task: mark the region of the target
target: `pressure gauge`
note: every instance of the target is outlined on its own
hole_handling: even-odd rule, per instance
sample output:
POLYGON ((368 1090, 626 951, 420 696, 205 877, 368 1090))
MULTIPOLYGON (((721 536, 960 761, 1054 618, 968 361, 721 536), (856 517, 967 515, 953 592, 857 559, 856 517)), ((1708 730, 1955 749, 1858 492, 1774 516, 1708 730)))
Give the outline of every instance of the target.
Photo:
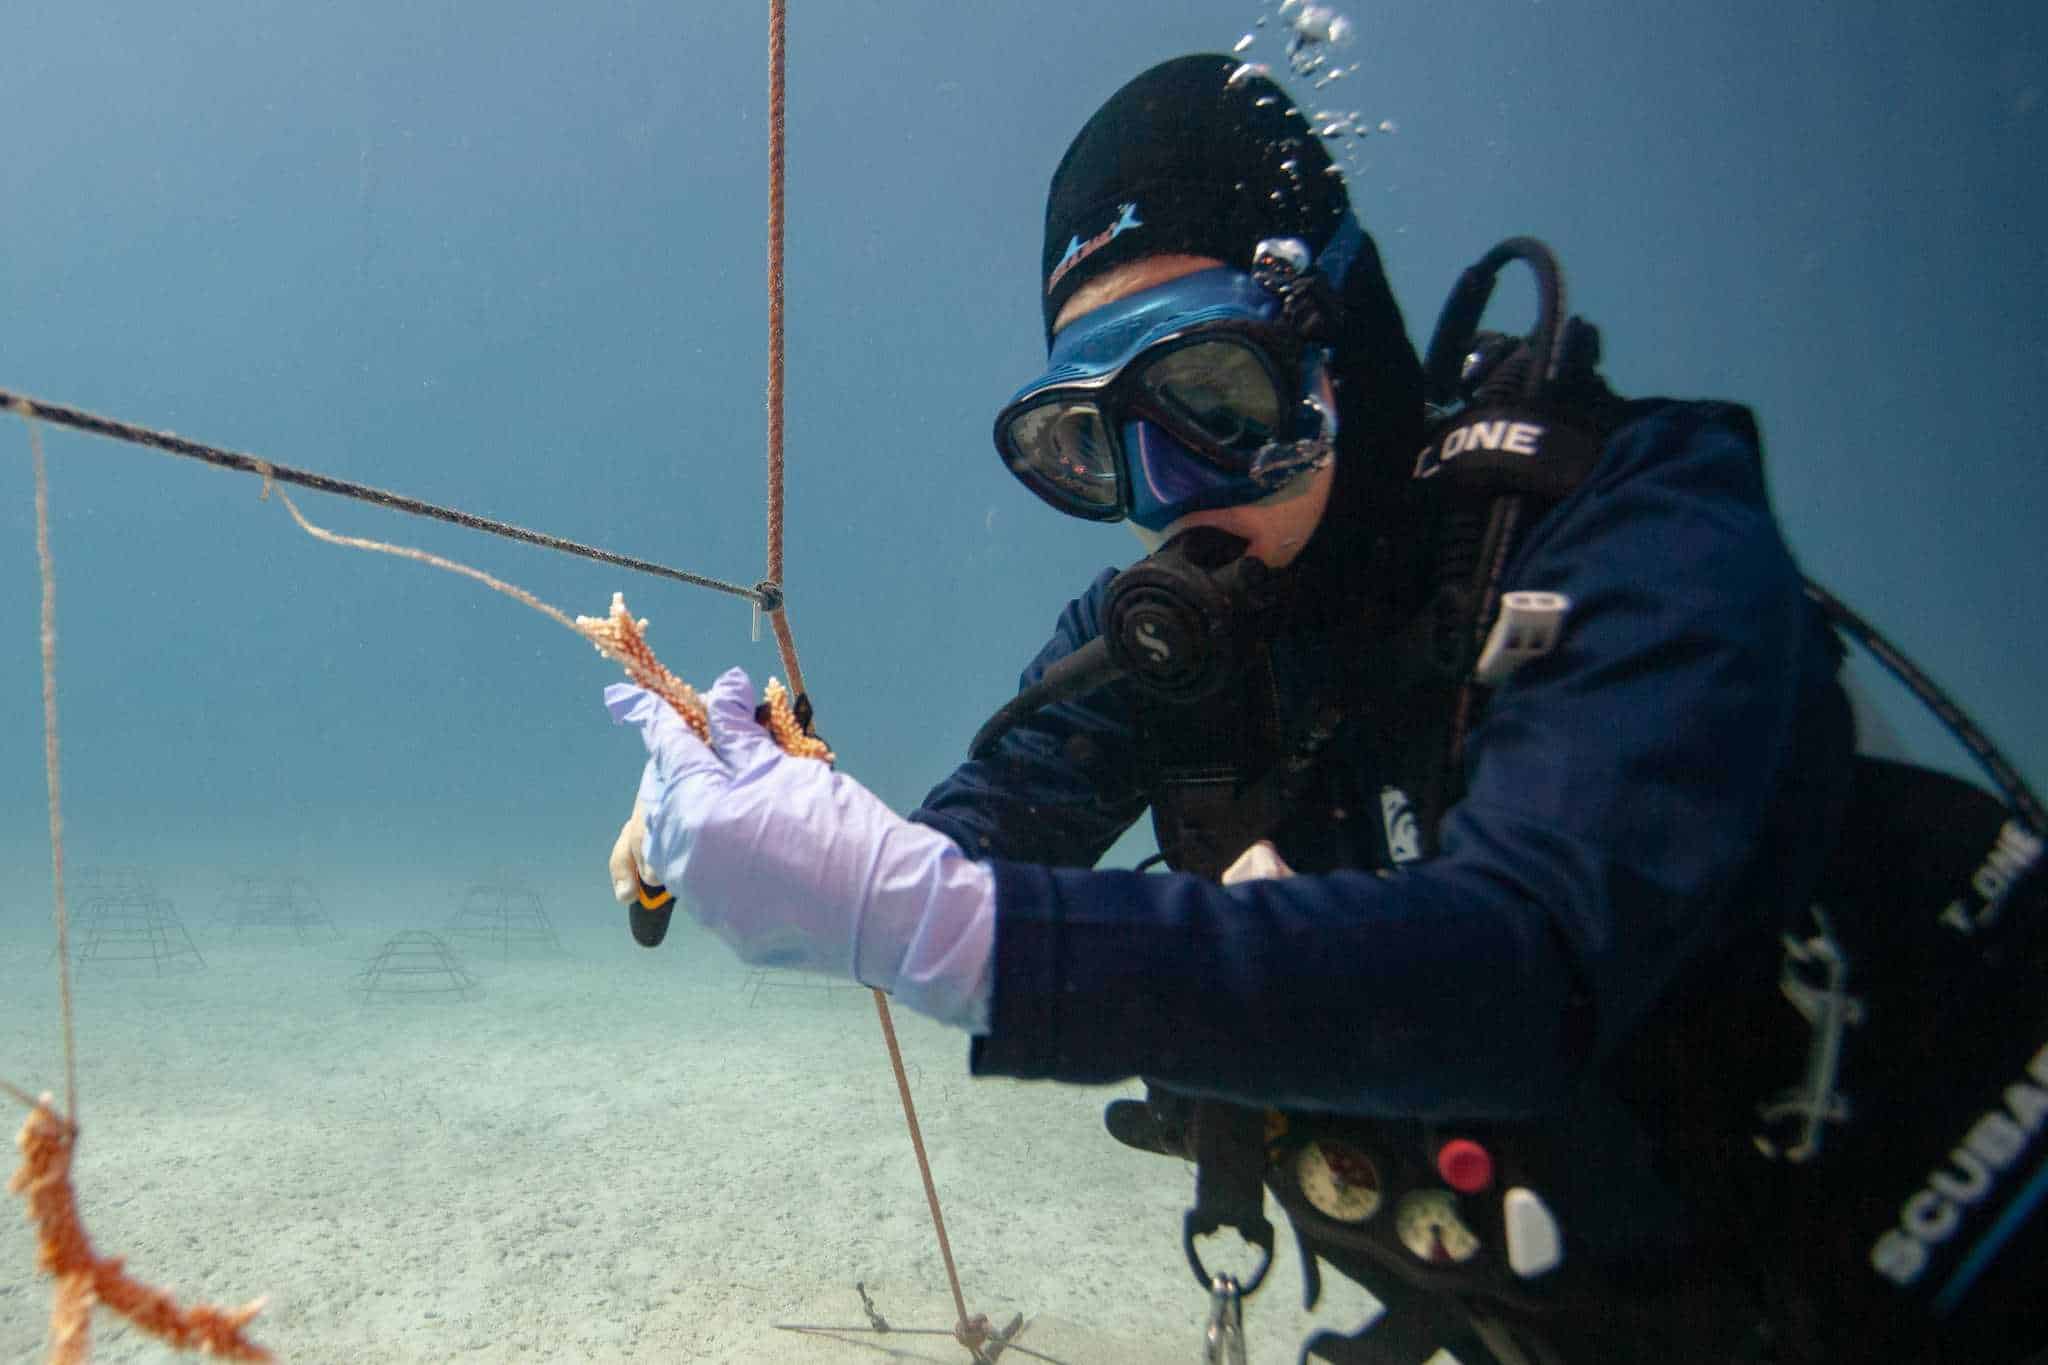
POLYGON ((1295 1160, 1295 1176, 1299 1186, 1312 1207, 1338 1222, 1361 1223, 1375 1215, 1382 1201, 1381 1185, 1377 1169, 1364 1152, 1347 1143, 1322 1138, 1302 1146, 1295 1160))
POLYGON ((1458 1214, 1456 1195, 1448 1190, 1428 1189, 1404 1195, 1397 1208, 1395 1230, 1402 1244, 1420 1260, 1433 1265, 1461 1264, 1470 1260, 1479 1251, 1479 1240, 1458 1214))

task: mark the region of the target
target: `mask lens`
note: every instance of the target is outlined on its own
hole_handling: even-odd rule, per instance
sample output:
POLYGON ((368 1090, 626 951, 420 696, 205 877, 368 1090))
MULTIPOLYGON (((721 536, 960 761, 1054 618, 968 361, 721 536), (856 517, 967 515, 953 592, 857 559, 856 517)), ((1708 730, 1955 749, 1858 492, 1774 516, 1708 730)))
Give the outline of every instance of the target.
POLYGON ((1042 497, 1063 510, 1097 518, 1118 508, 1119 492, 1111 435, 1098 408, 1092 402, 1062 399, 1027 408, 1011 417, 1004 429, 1004 452, 1014 472, 1042 497))
POLYGON ((1230 338, 1215 338, 1175 348, 1149 363, 1140 380, 1151 399, 1175 425, 1217 450, 1248 462, 1264 447, 1285 435, 1281 430, 1289 406, 1266 362, 1250 347, 1230 338))

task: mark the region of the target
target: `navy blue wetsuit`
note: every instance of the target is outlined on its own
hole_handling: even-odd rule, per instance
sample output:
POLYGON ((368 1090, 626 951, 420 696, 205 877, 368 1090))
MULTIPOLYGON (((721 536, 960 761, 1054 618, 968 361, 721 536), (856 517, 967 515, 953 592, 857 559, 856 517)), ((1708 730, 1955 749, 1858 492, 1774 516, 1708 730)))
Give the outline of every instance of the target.
MULTIPOLYGON (((1529 532, 1505 576, 1506 589, 1562 592, 1573 604, 1560 644, 1499 687, 1467 741, 1464 797, 1446 814, 1439 857, 1386 870, 1384 839, 1355 865, 1331 866, 1340 814, 1307 812, 1277 842, 1298 876, 1223 888, 1193 876, 1088 869, 1143 810, 1142 795, 1105 795, 1073 759, 1084 751, 1096 773, 1133 762, 1132 700, 1121 684, 1045 710, 935 788, 915 816, 994 865, 998 895, 990 1032, 973 1043, 974 1072, 1090 1084, 1142 1076, 1180 1090, 1258 1104, 1374 1115, 1503 1117, 1556 1112, 1578 1079, 1609 1056, 1686 965, 1746 934, 1768 941, 1815 882, 1847 790, 1853 741, 1834 641, 1810 603, 1770 508, 1753 428, 1738 408, 1698 403, 1635 403, 1589 479, 1529 532)), ((1303 705, 1332 666, 1323 638, 1281 638, 1272 647, 1281 710, 1303 705)), ((1023 684, 1095 636, 1107 572, 1067 608, 1023 684)), ((1352 787, 1377 795, 1381 780, 1361 769, 1352 787)), ((1369 765, 1362 747, 1333 761, 1369 765)))

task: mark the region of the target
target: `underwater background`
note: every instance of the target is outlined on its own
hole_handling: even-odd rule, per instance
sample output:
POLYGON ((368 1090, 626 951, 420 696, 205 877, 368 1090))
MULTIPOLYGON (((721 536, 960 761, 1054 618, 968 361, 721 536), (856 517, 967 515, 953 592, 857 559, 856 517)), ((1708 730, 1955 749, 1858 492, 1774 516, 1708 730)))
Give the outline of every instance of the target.
MULTIPOLYGON (((13 4, 0 87, 0 386, 745 584, 764 576, 766 6, 733 4, 197 0, 180 6, 13 4)), ((1760 414, 1775 505, 1800 563, 1916 657, 2038 784, 2048 772, 2040 523, 2048 504, 2040 399, 2048 363, 2048 10, 2034 2, 1684 5, 1637 0, 1390 0, 1340 6, 1356 31, 1299 101, 1347 116, 1338 157, 1420 346, 1455 275, 1503 236, 1536 234, 1561 253, 1573 308, 1599 324, 1618 391, 1737 399, 1760 414)), ((473 881, 514 881, 538 894, 566 947, 459 1009, 517 1011, 470 1045, 438 1022, 378 1026, 335 1064, 360 1079, 416 1070, 429 1035, 449 1068, 516 1102, 546 1076, 497 1061, 574 1035, 577 1084, 607 1092, 609 1003, 686 985, 773 1082, 788 1050, 838 1036, 888 1085, 864 998, 734 1009, 745 973, 693 933, 650 955, 630 943, 603 870, 643 757, 598 703, 614 670, 554 623, 459 577, 309 540, 252 478, 47 427, 68 861, 146 870, 224 967, 130 988, 81 980, 81 1052, 107 1068, 185 1008, 238 1025, 162 1066, 281 1077, 324 1030, 250 1017, 263 946, 208 936, 204 918, 243 871, 286 868, 319 888, 339 937, 295 972, 284 1005, 354 1018, 349 983, 387 928, 444 923, 473 881)), ((1237 44, 1287 80, 1276 6, 1241 0, 1077 4, 798 0, 788 43, 787 599, 809 687, 841 767, 904 811, 946 772, 1093 572, 1139 555, 1127 532, 1061 519, 1018 488, 992 452, 992 414, 1044 356, 1037 287, 1044 187, 1070 136, 1111 90, 1158 59, 1237 44)), ((0 424, 0 877, 0 1076, 39 1089, 59 1082, 28 432, 0 424)), ((702 686, 731 664, 781 671, 745 602, 313 493, 293 494, 316 523, 462 558, 575 613, 599 614, 620 589, 668 665, 702 686)), ((1087 1272, 1175 1286, 1181 1173, 1130 1159, 1086 1122, 1104 1095, 965 1084, 965 1040, 916 1032, 943 1102, 1011 1105, 974 1143, 1012 1143, 1060 1189, 1157 1176, 1164 1215, 1087 1272), (1073 1141, 1033 1141, 1033 1106, 1057 1108, 1073 1141)), ((0 1349, 36 1350, 44 1302, 22 1235, 0 1261, 0 1349)), ((1910 755, 1970 774, 1965 757, 1897 688, 1853 666, 1910 755)), ((847 1120, 878 1176, 916 1188, 893 1100, 847 1120)), ((635 1344, 502 1336, 482 1325, 460 1347, 484 1357, 606 1358, 635 1344)), ((633 1076, 688 1066, 704 1040, 636 1031, 633 1076)), ((300 1100, 243 1088, 252 1152, 300 1100)), ((445 1358, 426 1320, 377 1337, 385 1358, 445 1358)), ((284 1339, 289 1359, 351 1358, 313 1319, 284 1339)), ((1116 1297, 1062 1300, 1065 1316, 1111 1330, 1131 1311, 1116 1297)), ((1532 294, 1511 272, 1491 319, 1525 328, 1532 294)), ((738 1171, 734 1197, 808 1209, 803 1197, 738 1171)), ((553 1163, 546 1133, 503 1149, 512 1171, 553 1163)), ((122 1083, 87 1072, 84 1108, 120 1112, 122 1083)), ((193 1286, 220 1298, 264 1289, 261 1231, 248 1281, 193 1286)), ((1198 1342, 1201 1295, 1160 1310, 1198 1342)), ((701 1358, 781 1359, 723 1336, 701 1358)), ((842 1267, 797 1259, 781 1273, 825 1285, 842 1267)), ((369 1249, 330 1270, 356 1280, 381 1273, 369 1249)), ((178 1280, 174 1236, 141 1272, 178 1280)), ((898 1279, 944 1288, 924 1252, 898 1279)), ((1289 1360, 1295 1344, 1275 1328, 1259 1349, 1289 1360)), ((1111 857, 1126 866, 1150 848, 1134 834, 1111 857)), ((713 1126, 693 1150, 749 1137, 713 1126)), ((768 1106, 760 1124, 817 1123, 768 1106)))

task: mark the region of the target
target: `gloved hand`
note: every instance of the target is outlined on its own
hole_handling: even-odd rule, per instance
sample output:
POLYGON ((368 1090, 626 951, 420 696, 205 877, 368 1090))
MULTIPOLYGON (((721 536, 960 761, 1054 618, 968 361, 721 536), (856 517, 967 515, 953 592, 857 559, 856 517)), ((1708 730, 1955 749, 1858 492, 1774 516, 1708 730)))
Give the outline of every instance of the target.
MULTIPOLYGON (((803 968, 846 976, 890 993, 911 1009, 976 1032, 986 1031, 994 933, 994 874, 936 831, 903 820, 857 782, 816 760, 786 755, 754 717, 755 689, 743 670, 725 673, 704 696, 716 751, 699 740, 664 701, 643 689, 622 684, 606 688, 605 702, 616 722, 637 726, 650 754, 634 812, 645 828, 644 845, 635 849, 632 820, 620 838, 641 879, 666 885, 684 908, 752 965, 803 968)), ((623 878, 616 847, 611 865, 615 884, 623 878)))
POLYGON ((639 893, 636 881, 653 886, 659 886, 658 879, 651 876, 641 859, 646 839, 645 805, 636 800, 632 813, 616 840, 608 861, 608 869, 612 879, 614 898, 622 904, 630 904, 639 893))

